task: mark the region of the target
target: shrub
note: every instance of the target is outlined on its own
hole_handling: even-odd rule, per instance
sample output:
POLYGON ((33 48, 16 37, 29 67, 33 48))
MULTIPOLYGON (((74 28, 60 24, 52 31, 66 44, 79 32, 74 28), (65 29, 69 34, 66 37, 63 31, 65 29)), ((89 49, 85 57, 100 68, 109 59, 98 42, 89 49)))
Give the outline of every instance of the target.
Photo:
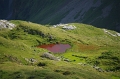
POLYGON ((39 62, 37 66, 46 66, 47 64, 43 62, 40 62, 40 64, 39 62))
POLYGON ((72 73, 70 71, 67 71, 63 72, 63 75, 70 75, 72 73))
POLYGON ((62 72, 62 70, 55 70, 55 72, 62 72))
POLYGON ((45 79, 68 79, 68 78, 60 74, 54 73, 48 73, 50 74, 46 75, 45 79))
POLYGON ((35 77, 36 76, 32 76, 28 77, 28 79, 34 79, 35 77))

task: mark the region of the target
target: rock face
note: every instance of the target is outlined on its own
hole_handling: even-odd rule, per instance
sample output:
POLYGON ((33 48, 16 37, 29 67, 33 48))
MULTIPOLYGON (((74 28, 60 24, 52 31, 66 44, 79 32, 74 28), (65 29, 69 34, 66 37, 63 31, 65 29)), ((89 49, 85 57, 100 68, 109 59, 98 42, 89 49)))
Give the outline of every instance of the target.
POLYGON ((4 20, 0 20, 0 29, 7 28, 9 29, 13 29, 15 26, 15 24, 8 22, 10 21, 4 20))
POLYGON ((120 32, 120 8, 119 10, 120 4, 120 0, 58 0, 60 1, 56 0, 28 0, 1 0, 0 3, 0 19, 17 19, 30 21, 39 23, 44 24, 51 24, 53 25, 61 23, 67 23, 76 22, 88 24, 94 25, 94 26, 103 28, 115 30, 120 32))

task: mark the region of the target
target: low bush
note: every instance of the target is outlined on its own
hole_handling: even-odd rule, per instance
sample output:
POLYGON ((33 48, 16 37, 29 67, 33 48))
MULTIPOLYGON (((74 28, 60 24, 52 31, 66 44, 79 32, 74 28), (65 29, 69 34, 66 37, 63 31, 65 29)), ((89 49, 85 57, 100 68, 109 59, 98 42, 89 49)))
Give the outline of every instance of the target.
POLYGON ((63 75, 70 75, 72 73, 70 71, 67 71, 63 72, 63 75))
POLYGON ((43 62, 39 62, 37 66, 46 66, 47 64, 43 62))

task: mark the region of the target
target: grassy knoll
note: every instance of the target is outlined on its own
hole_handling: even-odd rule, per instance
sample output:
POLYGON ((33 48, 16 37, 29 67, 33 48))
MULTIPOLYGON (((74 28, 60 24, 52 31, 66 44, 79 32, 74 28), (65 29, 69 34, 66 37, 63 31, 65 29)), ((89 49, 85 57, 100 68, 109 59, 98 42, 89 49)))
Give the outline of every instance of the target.
MULTIPOLYGON (((5 29, 1 29, 0 32, 0 78, 5 79, 35 79, 120 79, 120 63, 120 37, 118 36, 113 36, 108 33, 104 32, 104 30, 102 29, 96 28, 90 25, 81 24, 75 23, 71 23, 68 25, 75 25, 77 28, 73 30, 65 30, 58 26, 57 28, 53 28, 52 26, 48 25, 42 25, 24 21, 17 20, 13 20, 12 23, 16 24, 15 28, 11 30, 5 29), (63 43, 70 44, 72 48, 68 49, 65 53, 59 53, 55 54, 51 52, 54 56, 60 59, 60 61, 52 60, 40 56, 49 51, 41 48, 37 48, 36 46, 44 44, 49 44, 53 43, 63 43)), ((106 30, 113 34, 116 34, 117 32, 109 30, 106 30)))

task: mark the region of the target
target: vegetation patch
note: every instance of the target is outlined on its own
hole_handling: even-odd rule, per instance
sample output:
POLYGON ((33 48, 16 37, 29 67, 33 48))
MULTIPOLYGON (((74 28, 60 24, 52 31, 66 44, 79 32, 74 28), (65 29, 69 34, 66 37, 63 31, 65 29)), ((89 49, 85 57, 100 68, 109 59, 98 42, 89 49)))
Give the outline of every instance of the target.
MULTIPOLYGON (((23 21, 17 20, 10 21, 16 25, 16 27, 11 30, 9 29, 4 29, 0 30, 0 78, 5 79, 11 78, 12 79, 18 78, 19 79, 33 79, 31 78, 40 79, 70 79, 112 79, 113 75, 119 78, 120 76, 119 77, 120 71, 119 73, 120 67, 119 63, 120 61, 120 41, 120 37, 118 36, 114 37, 105 33, 103 29, 97 28, 93 26, 84 24, 74 23, 70 23, 67 25, 73 25, 77 28, 73 30, 65 30, 59 27, 54 28, 50 24, 48 28, 44 25, 37 24, 30 22, 23 21), (57 43, 68 44, 72 47, 71 48, 66 50, 64 53, 54 53, 42 48, 39 48, 36 46, 41 45, 55 44, 57 43), (108 71, 109 72, 104 72, 104 71, 108 71)), ((117 32, 109 31, 111 33, 117 34, 117 32)))
POLYGON ((72 73, 70 71, 67 71, 63 72, 63 75, 70 75, 72 73))
POLYGON ((47 64, 43 62, 40 62, 36 65, 39 66, 47 66, 47 64))

